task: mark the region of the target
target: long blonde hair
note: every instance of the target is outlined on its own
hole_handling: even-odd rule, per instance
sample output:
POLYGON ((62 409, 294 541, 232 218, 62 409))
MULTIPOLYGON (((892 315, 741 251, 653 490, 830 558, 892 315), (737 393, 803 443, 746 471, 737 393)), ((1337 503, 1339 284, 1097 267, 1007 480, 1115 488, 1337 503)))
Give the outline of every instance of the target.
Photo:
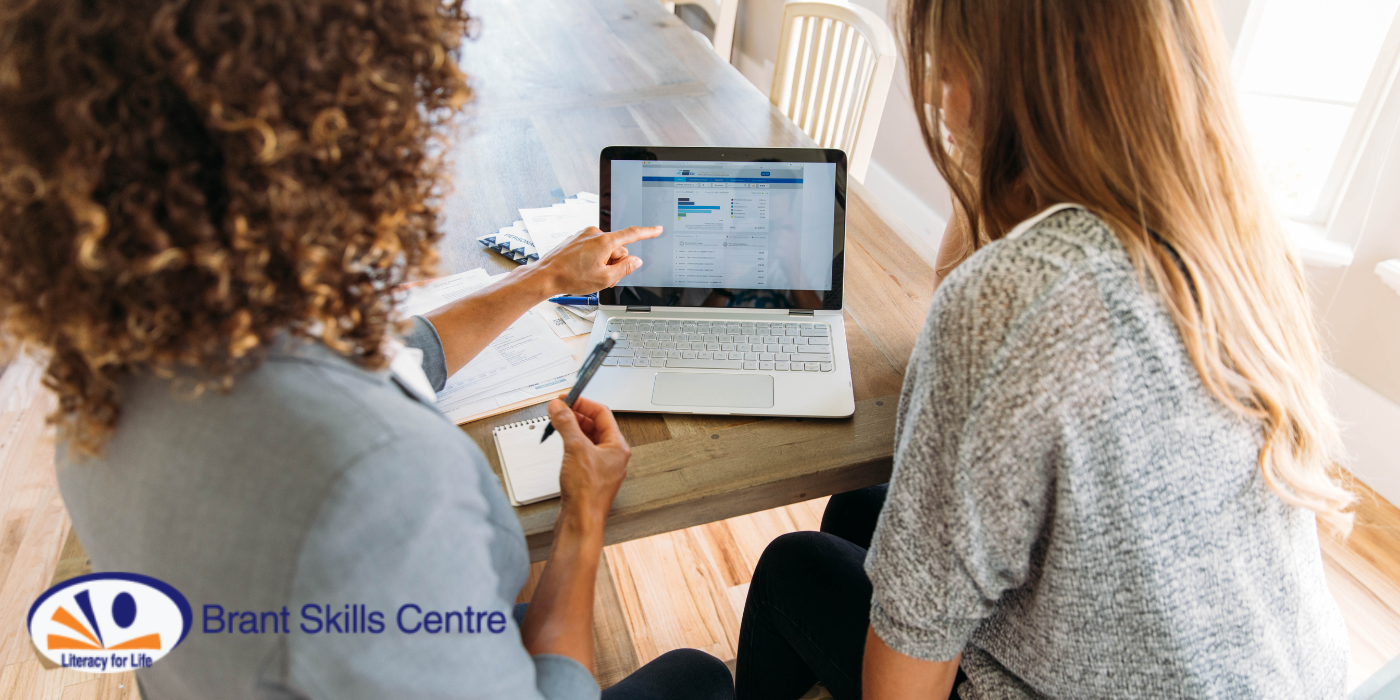
POLYGON ((1352 494, 1338 482, 1339 433, 1321 388, 1321 354, 1300 259, 1286 236, 1262 186, 1234 96, 1223 37, 1210 0, 908 0, 901 30, 915 105, 928 105, 920 121, 926 146, 968 218, 963 245, 969 252, 1001 237, 1037 209, 1058 202, 1080 203, 1108 222, 1146 283, 1160 291, 1205 387, 1234 412, 1259 423, 1263 434, 1257 462, 1267 484, 1287 503, 1310 509, 1340 533, 1350 530, 1352 494), (976 181, 967 176, 943 142, 938 79, 949 60, 966 70, 972 94, 976 181))

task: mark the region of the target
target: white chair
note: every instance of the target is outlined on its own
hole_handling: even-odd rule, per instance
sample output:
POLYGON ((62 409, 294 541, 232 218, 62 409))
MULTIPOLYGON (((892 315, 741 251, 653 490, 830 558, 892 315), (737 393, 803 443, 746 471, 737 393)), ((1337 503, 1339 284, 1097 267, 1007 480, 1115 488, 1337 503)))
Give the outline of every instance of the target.
POLYGON ((848 155, 848 176, 863 182, 894 72, 896 53, 894 37, 880 16, 862 7, 839 1, 793 1, 785 3, 783 23, 770 100, 821 147, 843 149, 848 155))
MULTIPOLYGON (((729 62, 731 57, 737 8, 739 0, 684 0, 680 2, 665 2, 669 9, 674 12, 674 5, 694 4, 704 10, 714 24, 714 37, 711 46, 724 61, 729 62)), ((700 37, 705 35, 696 32, 700 37)))

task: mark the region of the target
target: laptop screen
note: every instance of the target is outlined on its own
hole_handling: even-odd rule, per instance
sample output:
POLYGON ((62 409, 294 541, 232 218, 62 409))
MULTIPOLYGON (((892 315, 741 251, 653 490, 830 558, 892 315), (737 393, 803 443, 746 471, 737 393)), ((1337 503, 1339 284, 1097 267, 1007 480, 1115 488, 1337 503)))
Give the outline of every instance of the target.
POLYGON ((665 227, 662 236, 629 245, 629 251, 643 259, 643 266, 599 298, 605 304, 702 307, 840 309, 840 258, 844 242, 844 157, 831 157, 822 149, 736 149, 738 160, 720 159, 720 149, 651 149, 670 153, 634 154, 662 157, 610 158, 605 150, 603 193, 600 198, 600 218, 606 230, 655 225, 665 227))

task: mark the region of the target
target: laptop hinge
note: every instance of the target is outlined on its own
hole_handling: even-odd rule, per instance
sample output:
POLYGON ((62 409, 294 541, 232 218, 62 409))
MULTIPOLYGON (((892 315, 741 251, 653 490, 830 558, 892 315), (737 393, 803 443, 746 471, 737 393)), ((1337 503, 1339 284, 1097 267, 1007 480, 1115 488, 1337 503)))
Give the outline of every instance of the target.
POLYGON ((794 316, 814 316, 814 310, 794 309, 789 310, 789 315, 794 316))
POLYGON ((650 313, 652 307, 648 306, 630 306, 630 305, 626 307, 626 313, 650 313))

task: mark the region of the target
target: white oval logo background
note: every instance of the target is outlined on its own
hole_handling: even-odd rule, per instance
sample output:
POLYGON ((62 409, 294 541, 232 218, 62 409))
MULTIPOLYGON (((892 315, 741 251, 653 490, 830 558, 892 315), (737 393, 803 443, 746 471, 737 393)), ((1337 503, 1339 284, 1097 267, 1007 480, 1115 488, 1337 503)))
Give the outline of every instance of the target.
POLYGON ((28 629, 36 648, 54 663, 79 670, 98 673, 124 672, 148 666, 174 649, 188 633, 192 622, 191 609, 186 599, 176 589, 157 579, 137 574, 112 572, 91 574, 64 581, 45 592, 31 607, 28 618, 28 629))

